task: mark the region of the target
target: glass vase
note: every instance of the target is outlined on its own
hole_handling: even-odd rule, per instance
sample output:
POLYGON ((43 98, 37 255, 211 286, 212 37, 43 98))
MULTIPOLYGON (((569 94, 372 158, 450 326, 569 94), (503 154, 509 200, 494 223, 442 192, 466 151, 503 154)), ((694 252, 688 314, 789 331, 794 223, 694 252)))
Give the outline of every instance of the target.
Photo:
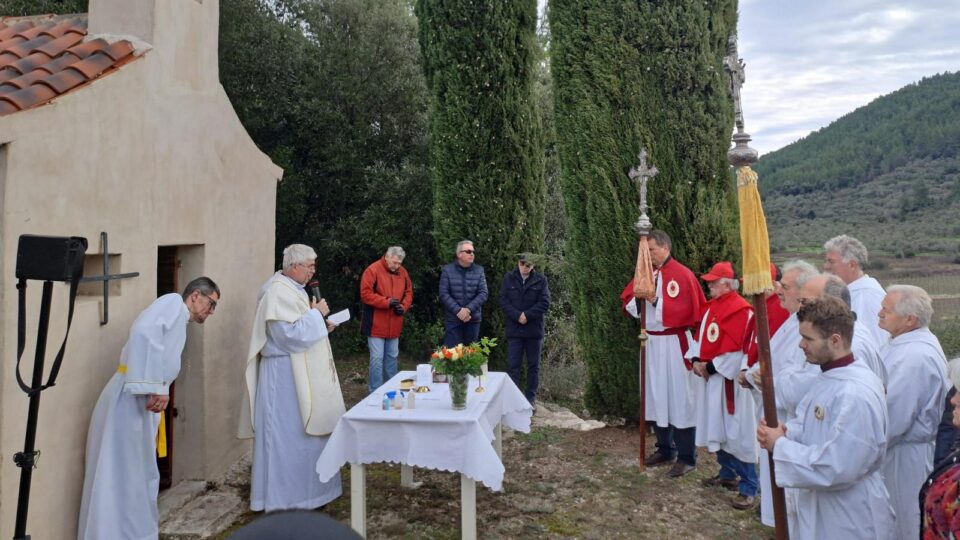
POLYGON ((451 374, 448 375, 452 409, 457 410, 462 410, 466 408, 468 378, 468 374, 451 374))

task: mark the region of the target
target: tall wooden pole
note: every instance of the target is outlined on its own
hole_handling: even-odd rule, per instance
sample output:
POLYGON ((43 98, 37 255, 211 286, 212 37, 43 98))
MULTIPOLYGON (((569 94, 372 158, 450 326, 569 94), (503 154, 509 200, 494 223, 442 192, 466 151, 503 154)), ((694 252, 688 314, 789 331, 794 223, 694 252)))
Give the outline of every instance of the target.
POLYGON ((640 164, 630 169, 629 178, 638 184, 640 197, 640 216, 635 226, 640 237, 634 277, 634 293, 640 321, 639 340, 639 408, 640 450, 639 462, 641 471, 645 470, 646 439, 647 427, 646 423, 645 390, 646 343, 648 338, 646 330, 646 299, 656 293, 652 275, 652 265, 647 241, 647 237, 652 229, 652 224, 647 214, 647 183, 658 174, 656 167, 648 166, 646 161, 647 155, 646 149, 642 149, 638 157, 640 164))
MULTIPOLYGON (((750 136, 745 132, 743 114, 740 98, 740 88, 745 81, 745 65, 738 56, 736 34, 732 34, 728 42, 728 54, 725 58, 724 66, 731 78, 731 93, 734 101, 735 121, 737 133, 733 135, 734 147, 727 152, 728 162, 739 172, 742 167, 749 171, 749 166, 757 161, 758 157, 757 151, 749 147, 750 136)), ((768 319, 765 294, 761 291, 746 290, 746 286, 743 293, 751 295, 757 331, 758 357, 762 382, 762 399, 764 411, 764 418, 768 426, 778 426, 773 378, 771 369, 768 319)), ((773 501, 775 525, 775 539, 780 540, 787 540, 789 536, 783 488, 779 487, 776 482, 774 461, 772 451, 768 456, 770 475, 770 486, 762 486, 761 489, 770 489, 773 501)), ((741 237, 744 238, 744 214, 743 199, 741 199, 741 237)), ((767 244, 765 255, 766 259, 763 272, 767 272, 769 267, 769 248, 767 244)), ((744 262, 748 257, 747 250, 757 247, 744 244, 744 262)), ((738 190, 748 189, 757 189, 755 185, 745 186, 738 185, 738 190)), ((763 242, 767 242, 767 233, 764 222, 762 233, 763 242)), ((762 217, 762 208, 750 209, 758 211, 762 217)), ((759 195, 756 200, 759 207, 759 195)))

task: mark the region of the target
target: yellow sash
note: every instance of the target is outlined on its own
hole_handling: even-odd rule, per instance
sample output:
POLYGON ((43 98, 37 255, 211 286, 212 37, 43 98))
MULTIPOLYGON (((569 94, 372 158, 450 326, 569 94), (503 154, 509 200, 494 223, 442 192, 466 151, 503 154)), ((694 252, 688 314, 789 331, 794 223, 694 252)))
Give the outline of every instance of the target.
MULTIPOLYGON (((161 414, 156 441, 157 455, 159 458, 163 458, 167 457, 167 447, 165 417, 165 412, 161 412, 161 414)), ((123 364, 119 364, 117 371, 122 374, 127 374, 127 365, 123 364)))

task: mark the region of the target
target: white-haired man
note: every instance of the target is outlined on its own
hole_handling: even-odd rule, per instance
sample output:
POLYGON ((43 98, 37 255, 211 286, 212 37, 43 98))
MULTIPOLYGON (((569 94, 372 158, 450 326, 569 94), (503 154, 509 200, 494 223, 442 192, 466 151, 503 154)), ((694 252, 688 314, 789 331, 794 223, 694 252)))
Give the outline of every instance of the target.
MULTIPOLYGON (((783 424, 795 417, 795 409, 818 374, 809 367, 799 346, 800 342, 799 324, 796 313, 801 306, 800 297, 801 283, 819 273, 814 266, 804 260, 795 260, 784 263, 780 280, 775 283, 777 295, 781 305, 790 315, 770 337, 771 370, 773 376, 776 400, 778 421, 783 424)), ((759 457, 761 497, 761 522, 770 527, 775 526, 768 457, 765 449, 759 457)), ((760 390, 762 382, 758 362, 748 369, 741 382, 760 390)), ((758 409, 762 410, 762 401, 758 409)))
POLYGON ((254 510, 315 509, 341 496, 340 474, 322 484, 314 471, 318 459, 345 408, 328 338, 335 325, 324 320, 329 311, 325 300, 310 299, 303 287, 315 273, 317 254, 308 245, 294 244, 284 249, 282 269, 272 276, 261 288, 248 354, 245 398, 250 401, 242 406, 239 433, 240 438, 254 438, 250 509, 254 510))
POLYGON ((824 271, 837 275, 847 284, 851 297, 851 308, 857 319, 862 322, 872 335, 879 349, 891 338, 889 334, 878 325, 878 315, 885 292, 877 280, 864 273, 863 268, 868 263, 868 250, 858 239, 845 235, 841 235, 828 240, 824 245, 825 254, 824 271))
POLYGON ((754 398, 748 390, 736 384, 750 332, 751 307, 736 291, 739 285, 731 263, 724 261, 714 265, 708 273, 700 276, 708 285, 711 298, 699 329, 697 342, 691 345, 686 356, 691 359, 693 373, 703 379, 694 386, 696 401, 696 445, 716 453, 721 468, 717 476, 703 481, 704 485, 738 489, 739 493, 730 503, 736 508, 743 510, 753 507, 758 490, 756 466, 758 455, 758 446, 754 435, 757 423, 754 398))
POLYGON ((886 399, 889 421, 887 434, 888 446, 882 469, 885 481, 896 516, 897 539, 916 537, 920 527, 918 496, 923 482, 932 469, 935 440, 949 385, 946 370, 946 358, 938 340, 928 329, 933 312, 931 298, 922 288, 908 285, 895 285, 888 288, 879 316, 879 324, 893 336, 882 356, 888 379, 886 399))

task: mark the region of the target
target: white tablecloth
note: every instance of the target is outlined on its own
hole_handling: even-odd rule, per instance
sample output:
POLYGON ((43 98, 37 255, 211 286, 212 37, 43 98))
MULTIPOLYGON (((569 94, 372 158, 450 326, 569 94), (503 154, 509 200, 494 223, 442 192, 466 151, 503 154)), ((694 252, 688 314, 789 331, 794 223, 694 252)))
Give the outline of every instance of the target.
POLYGON ((471 376, 468 388, 467 409, 457 411, 451 408, 448 383, 433 383, 429 393, 417 393, 415 409, 381 410, 384 392, 398 389, 401 379, 416 377, 413 371, 405 371, 398 374, 342 416, 317 463, 316 470, 321 481, 328 481, 346 462, 364 464, 390 462, 422 468, 462 473, 496 491, 501 490, 505 469, 492 444, 495 428, 499 422, 520 432, 529 433, 532 409, 524 396, 504 372, 490 372, 485 381, 486 392, 476 393, 477 380, 471 376))

